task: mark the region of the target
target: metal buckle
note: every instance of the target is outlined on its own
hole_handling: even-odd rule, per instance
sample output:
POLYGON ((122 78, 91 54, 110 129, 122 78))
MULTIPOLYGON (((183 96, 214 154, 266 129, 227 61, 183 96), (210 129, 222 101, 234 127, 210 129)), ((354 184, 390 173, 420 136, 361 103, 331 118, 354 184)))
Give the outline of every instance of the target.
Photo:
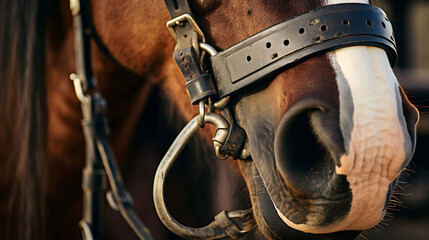
POLYGON ((174 38, 177 39, 177 35, 174 29, 175 26, 182 25, 184 21, 188 21, 192 27, 199 36, 201 38, 201 42, 205 42, 205 37, 202 31, 196 22, 192 17, 190 14, 184 14, 170 20, 166 23, 167 30, 168 29, 174 38))

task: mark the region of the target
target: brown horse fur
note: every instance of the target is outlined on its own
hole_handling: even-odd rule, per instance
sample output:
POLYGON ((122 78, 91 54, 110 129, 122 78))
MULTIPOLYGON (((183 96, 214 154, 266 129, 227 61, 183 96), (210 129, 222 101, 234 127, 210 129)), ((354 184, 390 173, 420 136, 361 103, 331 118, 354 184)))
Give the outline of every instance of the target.
MULTIPOLYGON (((38 194, 47 194, 47 239, 78 239, 80 234, 76 225, 81 215, 81 196, 80 181, 84 155, 84 141, 80 124, 81 112, 71 83, 67 78, 68 74, 75 71, 72 20, 68 7, 68 1, 51 0, 46 38, 46 76, 48 117, 47 134, 47 183, 45 192, 40 178, 44 155, 43 87, 40 81, 41 73, 34 86, 28 74, 22 82, 28 87, 38 87, 39 93, 35 102, 28 101, 28 107, 20 110, 28 112, 10 116, 16 122, 15 129, 26 125, 26 141, 13 151, 31 156, 32 150, 37 150, 35 157, 22 157, 26 172, 18 172, 17 176, 26 174, 30 177, 24 182, 17 181, 17 185, 35 195, 25 195, 26 191, 18 191, 21 196, 18 202, 31 199, 19 218, 13 220, 27 224, 26 234, 18 236, 22 239, 37 239, 43 231, 43 223, 40 219, 44 210, 38 194), (20 119, 23 114, 38 114, 38 121, 34 122, 30 118, 20 119)), ((197 115, 197 108, 191 105, 184 86, 184 81, 171 56, 175 42, 164 26, 169 17, 163 1, 126 0, 122 1, 93 1, 91 2, 94 25, 101 40, 109 51, 113 59, 103 53, 93 43, 93 69, 102 93, 107 98, 112 134, 112 145, 122 168, 128 165, 126 158, 139 159, 143 163, 145 158, 160 159, 160 153, 149 151, 160 148, 154 143, 146 139, 144 151, 132 152, 139 148, 131 143, 135 140, 137 129, 142 121, 151 123, 152 116, 143 112, 153 104, 160 104, 150 100, 151 93, 159 88, 173 109, 186 121, 197 115)), ((326 56, 319 56, 310 59, 282 73, 269 84, 260 85, 256 94, 241 95, 233 100, 239 123, 248 132, 252 131, 251 121, 245 120, 249 113, 269 119, 268 126, 274 128, 291 104, 301 99, 317 94, 334 106, 338 106, 338 93, 333 70, 326 56)), ((321 2, 317 0, 307 1, 294 0, 286 1, 241 1, 196 0, 190 1, 198 22, 206 35, 207 42, 219 49, 224 49, 276 23, 320 6, 321 2)), ((145 193, 134 197, 139 213, 146 213, 142 219, 154 231, 154 235, 165 239, 167 235, 152 210, 146 210, 151 203, 149 185, 138 189, 145 193)), ((16 136, 20 130, 9 133, 9 128, 2 128, 0 136, 0 157, 4 159, 14 155, 6 150, 18 140, 16 136), (8 134, 14 136, 14 142, 8 143, 8 134)), ((115 228, 120 232, 125 225, 108 219, 106 225, 107 237, 125 238, 132 235, 115 235, 115 228)), ((1 97, 21 99, 20 86, 9 83, 13 87, 3 88, 1 97), (6 94, 3 89, 15 89, 18 93, 6 94)), ((2 180, 1 216, 7 216, 4 202, 10 188, 2 180)), ((2 73, 9 56, 16 56, 2 51, 1 66, 2 73)), ((206 128, 203 133, 208 144, 214 130, 206 128)), ((156 165, 144 165, 149 180, 156 165)), ((230 162, 241 169, 245 168, 246 162, 230 162)), ((106 212, 108 218, 119 219, 118 214, 106 212)), ((1 78, 13 79, 18 70, 1 78)), ((256 194, 250 181, 248 185, 252 196, 256 194)), ((1 40, 5 42, 4 29, 0 27, 1 40)), ((43 61, 34 60, 29 66, 37 66, 43 61)), ((151 132, 150 126, 146 126, 143 134, 151 132)), ((404 108, 412 108, 405 99, 404 108)), ((4 0, 0 9, 11 9, 2 7, 9 2, 4 0)), ((44 52, 36 52, 37 57, 43 57, 44 52)), ((9 109, 15 103, 5 102, 9 109)), ((1 235, 5 225, 0 223, 1 235)), ((39 36, 27 40, 43 39, 39 36)), ((2 125, 8 118, 1 118, 2 125)), ((0 21, 0 26, 4 27, 4 21, 0 21)), ((22 4, 30 4, 23 0, 22 4)), ((20 61, 10 61, 16 64, 20 61)))

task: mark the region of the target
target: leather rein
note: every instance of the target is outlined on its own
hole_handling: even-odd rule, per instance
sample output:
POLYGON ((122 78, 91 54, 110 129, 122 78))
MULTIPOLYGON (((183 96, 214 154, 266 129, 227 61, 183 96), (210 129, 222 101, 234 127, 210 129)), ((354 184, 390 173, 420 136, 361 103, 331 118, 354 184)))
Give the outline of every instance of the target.
MULTIPOLYGON (((187 124, 179 134, 161 161, 155 175, 153 195, 156 210, 161 220, 166 227, 179 236, 190 239, 217 239, 227 237, 235 239, 240 238, 253 229, 255 225, 251 209, 228 212, 224 210, 216 216, 214 221, 205 227, 195 228, 185 226, 176 221, 169 212, 164 201, 164 183, 169 170, 192 136, 206 124, 213 124, 216 128, 213 144, 216 154, 219 158, 246 159, 251 156, 247 148, 247 136, 243 129, 235 123, 233 112, 228 104, 231 96, 292 66, 312 56, 336 49, 352 46, 376 46, 385 50, 392 65, 396 62, 397 54, 392 25, 382 10, 375 6, 357 3, 332 5, 319 8, 274 25, 231 47, 220 52, 205 42, 205 37, 194 18, 188 0, 164 0, 172 19, 165 24, 177 42, 173 56, 186 81, 186 85, 192 104, 199 105, 200 113, 187 124), (206 54, 210 55, 211 68, 207 68, 206 54)), ((106 113, 106 102, 99 92, 92 71, 90 42, 92 38, 104 53, 113 58, 96 33, 91 17, 89 0, 70 0, 70 7, 74 20, 74 26, 77 72, 70 75, 77 97, 81 103, 83 118, 82 123, 86 147, 86 163, 83 172, 82 186, 83 192, 83 217, 79 224, 81 228, 83 240, 102 239, 102 200, 106 185, 106 174, 111 189, 106 195, 109 205, 114 209, 119 211, 140 239, 152 239, 150 232, 135 213, 130 195, 124 187, 121 175, 108 140, 109 131, 106 113)))

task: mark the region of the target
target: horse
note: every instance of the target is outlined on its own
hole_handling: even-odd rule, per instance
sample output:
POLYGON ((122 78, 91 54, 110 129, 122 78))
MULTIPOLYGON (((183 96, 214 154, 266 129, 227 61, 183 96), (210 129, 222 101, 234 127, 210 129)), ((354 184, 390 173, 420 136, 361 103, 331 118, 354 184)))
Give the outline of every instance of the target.
MULTIPOLYGON (((383 219, 399 175, 411 159, 415 144, 415 131, 419 112, 408 100, 391 69, 392 53, 376 44, 350 44, 294 61, 285 68, 278 68, 270 74, 229 95, 226 105, 230 112, 230 118, 246 136, 243 148, 247 154, 227 161, 243 176, 251 203, 253 220, 261 237, 272 239, 354 239, 361 231, 375 226, 383 219)), ((1 1, 0 28, 2 99, 0 150, 2 172, 1 197, 2 228, 0 232, 4 238, 25 239, 75 239, 79 237, 77 225, 82 211, 81 170, 84 164, 84 137, 80 123, 82 116, 73 86, 66 76, 76 71, 72 16, 67 1, 1 1)), ((125 180, 133 190, 135 203, 139 214, 157 238, 167 238, 168 234, 157 221, 150 200, 150 186, 141 186, 141 175, 151 178, 165 148, 160 146, 166 126, 162 110, 187 123, 201 111, 189 101, 182 74, 171 56, 176 42, 164 25, 170 18, 164 2, 143 0, 105 1, 92 0, 90 12, 97 39, 92 45, 92 69, 102 94, 107 99, 113 149, 125 174, 125 180)), ((343 3, 371 4, 366 0, 246 1, 190 0, 193 18, 204 34, 206 42, 219 51, 227 49, 272 26, 312 10, 343 3)), ((120 224, 105 220, 105 237, 123 237, 120 224)), ((215 129, 207 126, 201 133, 203 139, 198 145, 209 146, 215 129)), ((283 39, 279 43, 263 42, 265 49, 293 46, 295 42, 283 39)), ((246 71, 246 63, 259 65, 249 54, 244 56, 236 71, 246 71)), ((365 21, 367 27, 387 28, 388 18, 379 22, 365 21)), ((310 26, 320 24, 314 20, 296 31, 297 36, 305 36, 310 26)), ((278 52, 270 53, 271 62, 281 57, 278 52)), ((321 24, 320 32, 329 32, 331 26, 321 24)), ((344 18, 340 24, 350 26, 354 23, 344 18)), ((209 151, 200 158, 209 158, 213 153, 209 151)), ((108 212, 106 220, 117 217, 108 212)), ((323 34, 313 41, 323 42, 323 34)), ((185 211, 184 216, 193 215, 185 211)))

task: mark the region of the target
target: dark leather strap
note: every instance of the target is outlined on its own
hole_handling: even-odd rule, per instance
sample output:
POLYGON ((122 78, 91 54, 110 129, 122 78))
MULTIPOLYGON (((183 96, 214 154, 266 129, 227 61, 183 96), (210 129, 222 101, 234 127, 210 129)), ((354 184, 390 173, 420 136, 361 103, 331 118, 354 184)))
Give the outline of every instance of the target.
POLYGON ((227 96, 269 75, 291 66, 301 60, 335 49, 358 45, 382 47, 386 52, 393 66, 397 58, 396 45, 393 34, 393 29, 384 12, 380 8, 370 5, 353 3, 346 4, 331 5, 317 9, 277 24, 219 53, 211 58, 214 73, 220 98, 227 96))
POLYGON ((89 0, 71 0, 70 4, 74 22, 76 65, 77 76, 70 78, 74 81, 79 81, 79 84, 75 84, 75 90, 80 89, 79 85, 82 84, 83 92, 80 98, 78 93, 78 98, 81 102, 81 106, 83 118, 82 123, 85 138, 86 152, 85 168, 83 170, 82 187, 83 191, 83 217, 80 223, 83 239, 102 239, 102 200, 106 184, 105 173, 107 173, 108 179, 118 206, 117 208, 140 239, 153 239, 148 230, 133 211, 131 202, 126 190, 123 186, 120 173, 117 167, 113 154, 107 141, 109 133, 108 121, 106 115, 106 105, 105 101, 99 92, 96 83, 92 70, 91 57, 91 37, 97 36, 91 33, 92 23, 89 12, 89 0))
POLYGON ((211 75, 203 72, 200 65, 200 53, 195 52, 199 49, 198 43, 200 41, 204 41, 203 37, 198 33, 190 21, 193 21, 192 14, 189 4, 186 0, 165 0, 166 5, 170 15, 173 19, 181 16, 188 15, 188 18, 185 18, 180 21, 175 22, 169 27, 173 29, 177 42, 174 53, 174 58, 186 81, 186 86, 191 99, 192 104, 197 104, 202 100, 213 96, 217 96, 217 91, 212 79, 211 75))
POLYGON ((75 47, 76 59, 76 66, 77 74, 82 82, 84 92, 90 91, 95 88, 96 83, 94 77, 93 79, 92 65, 90 64, 91 60, 90 42, 91 36, 88 26, 89 22, 88 15, 84 14, 81 7, 87 4, 87 0, 79 0, 80 4, 79 11, 75 14, 73 19, 74 23, 75 47))
POLYGON ((82 174, 82 189, 85 191, 102 191, 106 190, 106 180, 105 171, 101 169, 96 170, 92 169, 84 168, 82 174))
MULTIPOLYGON (((83 170, 82 179, 83 201, 83 216, 80 224, 82 231, 83 237, 89 239, 102 239, 102 202, 103 194, 106 183, 104 171, 100 157, 97 153, 96 146, 94 139, 97 132, 96 127, 94 124, 97 118, 93 106, 99 102, 94 100, 92 97, 87 97, 87 101, 81 103, 83 119, 82 123, 85 139, 85 167, 83 170)), ((82 86, 84 93, 93 92, 96 88, 96 82, 92 73, 90 39, 90 34, 88 30, 88 19, 86 15, 82 13, 81 7, 86 3, 86 0, 71 1, 74 24, 75 51, 76 59, 76 72, 82 86)))
POLYGON ((187 0, 164 0, 168 10, 171 18, 175 18, 181 15, 186 14, 190 14, 192 17, 192 12, 188 2, 187 0))
POLYGON ((83 23, 84 30, 84 34, 88 36, 88 38, 92 38, 96 44, 99 49, 108 57, 115 61, 117 61, 116 60, 106 46, 102 41, 99 36, 96 30, 92 17, 91 11, 90 0, 79 0, 80 2, 80 13, 78 13, 82 16, 80 17, 83 23))
POLYGON ((208 97, 212 96, 217 95, 216 89, 213 83, 211 75, 202 72, 198 60, 197 61, 194 48, 191 46, 186 48, 178 50, 174 52, 174 58, 178 66, 186 80, 186 84, 185 85, 188 91, 192 104, 198 104, 198 102, 208 97))

